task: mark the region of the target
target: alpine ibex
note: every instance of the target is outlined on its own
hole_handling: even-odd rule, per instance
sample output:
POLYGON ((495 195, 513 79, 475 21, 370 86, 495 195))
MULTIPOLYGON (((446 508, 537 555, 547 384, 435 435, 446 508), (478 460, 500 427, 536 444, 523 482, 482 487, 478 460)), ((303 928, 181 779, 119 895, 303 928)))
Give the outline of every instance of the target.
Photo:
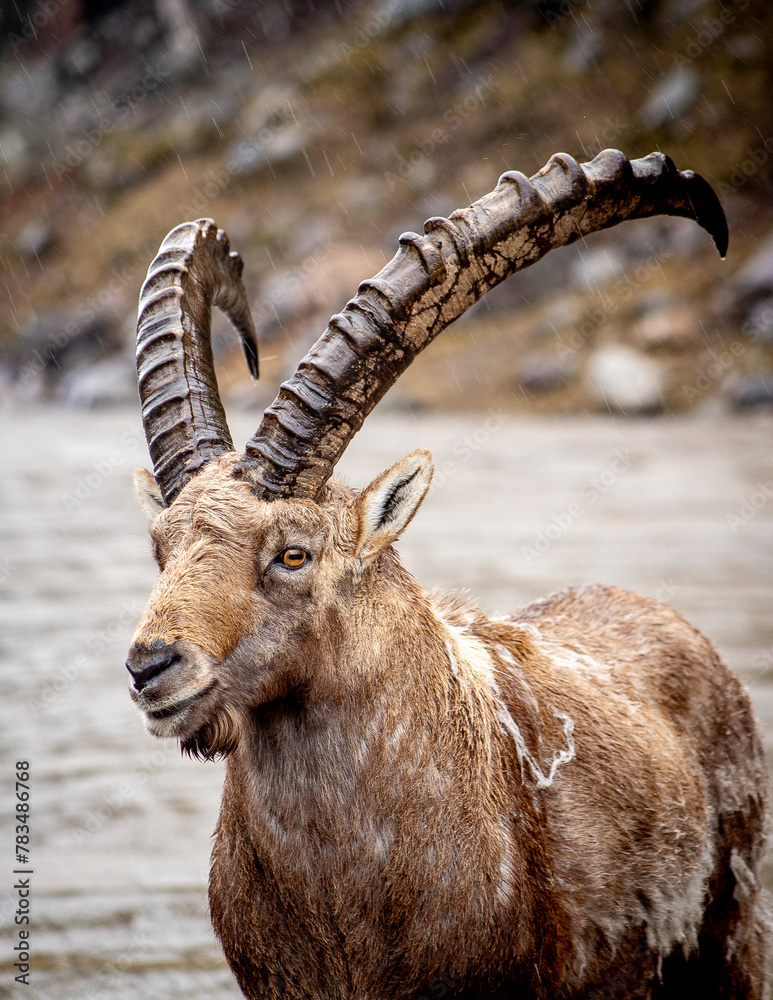
POLYGON ((359 494, 330 479, 335 464, 368 413, 420 350, 489 289, 556 247, 631 218, 667 214, 693 218, 709 231, 722 255, 728 242, 724 214, 709 184, 659 154, 632 161, 609 149, 585 165, 558 154, 533 178, 507 172, 492 193, 447 219, 430 219, 423 236, 404 234, 397 256, 347 304, 280 391, 242 455, 235 453, 217 390, 210 343, 210 305, 219 305, 240 332, 251 370, 257 376, 257 345, 241 280, 242 262, 209 219, 180 226, 166 237, 141 292, 138 337, 139 388, 155 478, 140 469, 136 479, 161 573, 130 647, 131 695, 154 736, 176 738, 194 756, 227 758, 225 786, 212 857, 210 896, 212 919, 239 985, 248 998, 392 1000, 445 995, 467 998, 763 997, 764 927, 758 883, 767 786, 761 743, 747 694, 709 643, 676 612, 654 600, 602 585, 565 590, 495 621, 457 601, 432 598, 402 568, 392 545, 417 511, 433 475, 429 452, 411 452, 359 494))

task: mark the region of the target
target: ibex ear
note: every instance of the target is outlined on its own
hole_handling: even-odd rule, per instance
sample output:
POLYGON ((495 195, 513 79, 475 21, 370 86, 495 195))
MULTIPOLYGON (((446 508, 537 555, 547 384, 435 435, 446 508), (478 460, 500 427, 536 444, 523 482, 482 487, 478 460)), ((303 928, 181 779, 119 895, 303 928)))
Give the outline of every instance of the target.
POLYGON ((139 468, 135 470, 133 481, 135 492, 141 506, 147 517, 149 522, 153 521, 160 511, 164 509, 164 505, 159 488, 152 474, 144 468, 139 468))
POLYGON ((399 461, 375 480, 360 494, 355 503, 356 529, 357 533, 356 556, 365 562, 371 560, 396 539, 410 522, 427 493, 433 473, 432 455, 427 449, 417 449, 399 461))

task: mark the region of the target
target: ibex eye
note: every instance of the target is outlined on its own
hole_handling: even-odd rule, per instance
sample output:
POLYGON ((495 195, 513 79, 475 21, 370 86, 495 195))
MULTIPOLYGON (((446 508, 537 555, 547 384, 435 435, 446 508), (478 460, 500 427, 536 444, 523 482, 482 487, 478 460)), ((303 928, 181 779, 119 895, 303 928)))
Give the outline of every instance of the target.
POLYGON ((308 558, 307 552, 302 549, 293 547, 285 550, 281 554, 279 558, 283 565, 289 568, 296 569, 304 565, 308 558))

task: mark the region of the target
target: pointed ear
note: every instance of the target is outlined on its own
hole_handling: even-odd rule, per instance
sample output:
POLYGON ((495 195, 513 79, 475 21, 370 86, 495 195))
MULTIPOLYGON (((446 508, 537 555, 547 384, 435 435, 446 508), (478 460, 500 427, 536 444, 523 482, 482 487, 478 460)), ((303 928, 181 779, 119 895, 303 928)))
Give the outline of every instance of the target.
POLYGON ((417 449, 399 461, 367 487, 356 499, 354 509, 357 535, 356 556, 364 561, 370 561, 399 536, 411 520, 426 495, 433 473, 432 455, 427 449, 417 449))
POLYGON ((137 468, 133 478, 135 493, 144 512, 149 522, 153 521, 160 511, 164 509, 164 505, 159 488, 152 474, 144 468, 137 468))

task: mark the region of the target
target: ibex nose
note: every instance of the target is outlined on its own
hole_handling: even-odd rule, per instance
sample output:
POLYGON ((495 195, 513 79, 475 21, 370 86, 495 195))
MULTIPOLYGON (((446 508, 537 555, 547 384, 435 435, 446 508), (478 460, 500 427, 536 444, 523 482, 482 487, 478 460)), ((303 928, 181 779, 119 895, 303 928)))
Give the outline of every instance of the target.
POLYGON ((132 676, 134 688, 139 692, 154 678, 176 663, 182 658, 173 645, 159 643, 149 647, 135 642, 130 649, 129 656, 126 661, 126 666, 132 676))

